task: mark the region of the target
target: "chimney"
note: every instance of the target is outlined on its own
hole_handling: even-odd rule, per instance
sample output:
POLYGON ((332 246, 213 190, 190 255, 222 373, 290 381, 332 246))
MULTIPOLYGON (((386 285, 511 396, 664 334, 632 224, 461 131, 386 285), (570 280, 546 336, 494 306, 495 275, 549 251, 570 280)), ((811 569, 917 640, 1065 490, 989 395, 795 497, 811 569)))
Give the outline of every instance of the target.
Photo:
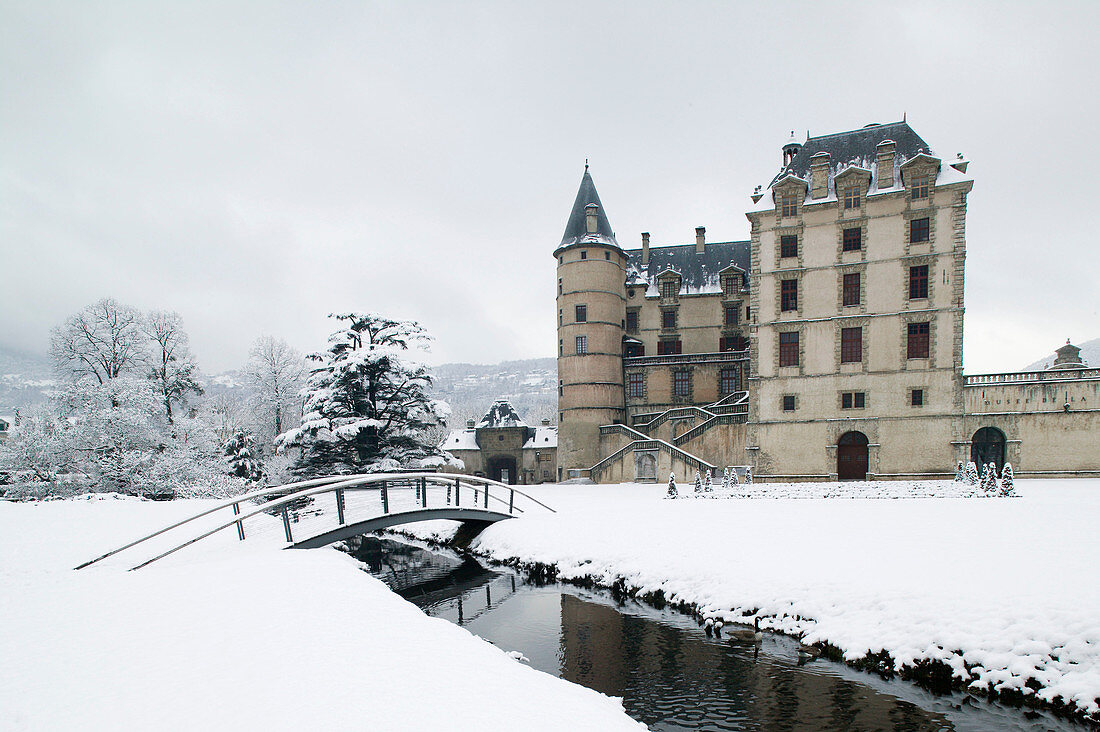
POLYGON ((782 149, 783 153, 783 168, 789 166, 800 151, 802 146, 796 139, 794 131, 792 130, 789 139, 782 149))
POLYGON ((754 204, 756 204, 760 201, 763 196, 762 190, 762 186, 757 185, 751 195, 751 198, 754 204))
POLYGON ((877 145, 877 188, 880 190, 894 187, 894 162, 896 145, 894 141, 890 140, 884 140, 877 145))
POLYGON ((586 217, 586 230, 588 234, 593 234, 597 233, 598 223, 597 225, 598 217, 597 219, 598 205, 591 203, 585 207, 586 217))
POLYGON ((468 419, 466 422, 466 429, 471 430, 475 428, 475 420, 473 419, 468 419))
POLYGON ((696 236, 696 253, 700 254, 704 253, 705 247, 705 227, 700 227, 695 228, 696 236))
POLYGON ((825 198, 828 194, 828 174, 830 163, 830 157, 828 153, 824 152, 820 152, 810 157, 810 177, 811 199, 816 199, 825 198))
POLYGON ((541 425, 544 427, 549 427, 550 425, 550 420, 547 418, 545 418, 541 420, 541 425))
POLYGON ((648 266, 649 260, 650 234, 646 232, 641 233, 642 241, 642 249, 641 260, 642 266, 648 266))

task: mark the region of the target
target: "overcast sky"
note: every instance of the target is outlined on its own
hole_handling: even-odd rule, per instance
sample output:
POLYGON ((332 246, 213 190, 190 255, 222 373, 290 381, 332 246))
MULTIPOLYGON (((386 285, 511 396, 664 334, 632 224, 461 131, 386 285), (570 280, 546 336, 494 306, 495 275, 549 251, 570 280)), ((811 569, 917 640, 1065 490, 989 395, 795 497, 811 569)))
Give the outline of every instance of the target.
POLYGON ((44 353, 50 328, 88 303, 109 295, 138 307, 181 312, 201 365, 208 373, 241 366, 256 335, 276 334, 306 352, 324 347, 331 311, 372 310, 421 321, 436 337, 433 360, 487 362, 555 354, 554 257, 587 158, 619 243, 636 248, 643 230, 658 244, 689 243, 701 224, 712 241, 746 239, 749 193, 776 173, 789 132, 824 134, 903 117, 940 155, 966 154, 976 183, 969 200, 965 364, 968 373, 1017 369, 1071 338, 1078 342, 1100 336, 1100 244, 1096 235, 1099 3, 575 3, 177 2, 57 3, 0 1, 0 346, 44 353))

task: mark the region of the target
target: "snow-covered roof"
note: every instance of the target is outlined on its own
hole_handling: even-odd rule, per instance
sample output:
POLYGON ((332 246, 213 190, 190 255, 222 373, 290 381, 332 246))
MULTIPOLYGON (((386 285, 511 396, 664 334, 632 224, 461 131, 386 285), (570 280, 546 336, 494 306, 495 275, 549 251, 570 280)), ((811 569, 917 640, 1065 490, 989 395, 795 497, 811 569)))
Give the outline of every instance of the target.
MULTIPOLYGON (((706 242, 703 253, 697 253, 695 244, 658 247, 650 247, 648 267, 641 264, 641 249, 625 250, 629 259, 627 267, 627 286, 646 286, 646 297, 657 297, 657 277, 670 269, 681 276, 680 295, 721 293, 721 272, 733 265, 747 273, 749 266, 749 241, 734 242, 706 242)), ((747 281, 743 278, 742 286, 747 286, 747 281)))
POLYGON ((534 429, 534 435, 524 443, 523 449, 534 449, 557 448, 557 427, 551 426, 539 426, 534 429))
POLYGON ((441 447, 445 450, 449 451, 454 450, 479 450, 480 448, 477 443, 475 430, 469 429, 451 431, 441 447))
POLYGON ((605 244, 619 246, 586 164, 584 174, 559 247, 580 243, 605 244), (596 232, 592 233, 588 232, 586 206, 596 204, 596 232))
POLYGON ((496 400, 477 425, 477 428, 497 428, 520 427, 527 427, 526 423, 520 418, 518 414, 512 406, 507 400, 496 400))

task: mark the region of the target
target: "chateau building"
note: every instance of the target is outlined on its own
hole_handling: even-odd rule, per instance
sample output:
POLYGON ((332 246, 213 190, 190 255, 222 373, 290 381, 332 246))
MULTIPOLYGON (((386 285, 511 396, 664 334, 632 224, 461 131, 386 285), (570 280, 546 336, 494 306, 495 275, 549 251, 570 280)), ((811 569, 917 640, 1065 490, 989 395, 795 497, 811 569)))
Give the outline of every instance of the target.
POLYGON ((967 197, 973 186, 965 158, 942 159, 905 121, 789 142, 783 147, 781 172, 751 196, 749 241, 707 242, 704 227, 695 228, 695 244, 654 246, 643 232, 639 249, 624 249, 616 239, 587 166, 562 239, 554 254, 557 261, 560 468, 564 477, 588 475, 599 481, 642 480, 734 465, 750 467, 758 480, 791 480, 943 477, 953 475, 956 461, 1012 462, 1018 475, 1100 474, 1100 369, 1087 369, 1069 345, 1059 350, 1059 364, 1045 372, 965 376, 962 371, 967 197))

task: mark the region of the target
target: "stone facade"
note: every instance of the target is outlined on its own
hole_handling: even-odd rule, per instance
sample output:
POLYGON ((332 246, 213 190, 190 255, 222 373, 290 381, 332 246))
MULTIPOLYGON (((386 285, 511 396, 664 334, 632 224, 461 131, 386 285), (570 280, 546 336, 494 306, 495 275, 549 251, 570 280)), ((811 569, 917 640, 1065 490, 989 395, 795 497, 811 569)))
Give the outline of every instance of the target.
POLYGON ((485 477, 511 484, 535 484, 557 480, 557 430, 545 419, 539 427, 532 428, 522 421, 508 401, 498 400, 490 409, 480 422, 468 421, 465 429, 452 431, 443 442, 442 448, 463 462, 463 468, 443 468, 449 472, 458 472, 485 477))
POLYGON ((559 423, 571 446, 560 455, 564 469, 604 481, 637 479, 648 464, 635 463, 635 453, 653 453, 659 470, 693 471, 747 465, 762 480, 942 477, 953 475, 956 461, 978 458, 1013 462, 1017 475, 1100 474, 1100 370, 1085 368, 1071 344, 1059 350, 1058 374, 966 376, 962 373, 967 198, 973 185, 964 159, 941 160, 904 121, 789 143, 783 150, 784 167, 768 187, 752 194, 750 241, 707 243, 703 227, 696 228, 695 244, 654 247, 643 233, 641 250, 623 250, 591 214, 600 206, 587 168, 570 225, 581 207, 589 213, 588 242, 567 232, 559 249, 559 367, 563 385, 559 423), (588 335, 589 355, 570 353, 580 335, 588 335), (587 305, 588 323, 571 317, 575 304, 587 305))

